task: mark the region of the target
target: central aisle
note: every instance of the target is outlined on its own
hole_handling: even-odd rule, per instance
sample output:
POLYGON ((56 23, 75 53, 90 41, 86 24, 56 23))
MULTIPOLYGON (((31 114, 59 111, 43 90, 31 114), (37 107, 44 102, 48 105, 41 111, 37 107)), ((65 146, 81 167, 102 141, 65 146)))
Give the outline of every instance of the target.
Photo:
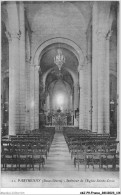
POLYGON ((32 169, 28 171, 3 171, 1 181, 2 187, 8 187, 17 188, 15 187, 24 188, 53 188, 57 187, 64 188, 83 188, 102 187, 104 188, 108 186, 109 187, 118 187, 119 185, 119 172, 108 171, 100 170, 98 168, 93 171, 92 167, 91 167, 85 171, 84 166, 80 166, 80 171, 78 171, 78 169, 74 167, 73 162, 71 158, 71 154, 70 154, 62 132, 56 132, 47 158, 43 169, 42 166, 39 172, 38 165, 34 171, 32 169), (109 182, 103 182, 104 179, 109 182), (27 181, 31 179, 31 182, 27 181), (100 180, 97 183, 96 180, 100 180), (114 181, 108 181, 109 180, 109 179, 114 181))
POLYGON ((46 162, 46 165, 45 165, 48 169, 50 171, 75 171, 75 168, 73 164, 73 160, 71 160, 71 156, 68 150, 68 148, 63 135, 61 132, 56 132, 51 146, 48 158, 46 162))

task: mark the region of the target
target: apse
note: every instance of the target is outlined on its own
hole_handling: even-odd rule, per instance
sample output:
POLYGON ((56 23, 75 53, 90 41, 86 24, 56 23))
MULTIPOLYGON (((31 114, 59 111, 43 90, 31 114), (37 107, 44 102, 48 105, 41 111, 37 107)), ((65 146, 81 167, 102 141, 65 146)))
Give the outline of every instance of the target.
POLYGON ((68 111, 72 108, 71 107, 70 105, 72 104, 71 99, 71 92, 68 85, 67 84, 67 83, 62 80, 58 80, 55 84, 53 89, 52 96, 52 109, 56 111, 57 110, 59 109, 60 110, 63 112, 68 111))
POLYGON ((65 90, 61 91, 63 90, 59 91, 56 91, 53 97, 53 106, 54 110, 56 110, 61 109, 59 110, 63 111, 67 109, 68 109, 68 95, 63 91, 65 90))

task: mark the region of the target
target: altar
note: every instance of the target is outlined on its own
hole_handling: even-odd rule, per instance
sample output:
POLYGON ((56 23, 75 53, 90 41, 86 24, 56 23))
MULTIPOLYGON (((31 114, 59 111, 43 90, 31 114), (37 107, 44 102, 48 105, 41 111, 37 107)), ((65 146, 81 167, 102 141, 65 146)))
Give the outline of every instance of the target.
POLYGON ((54 125, 57 132, 58 131, 62 131, 63 130, 63 126, 66 126, 67 124, 67 119, 65 114, 63 113, 57 113, 53 115, 52 118, 52 125, 54 125))
POLYGON ((54 126, 55 126, 56 131, 63 131, 63 128, 64 126, 73 125, 73 116, 71 116, 71 113, 63 112, 60 110, 58 110, 52 113, 51 114, 51 125, 54 126))

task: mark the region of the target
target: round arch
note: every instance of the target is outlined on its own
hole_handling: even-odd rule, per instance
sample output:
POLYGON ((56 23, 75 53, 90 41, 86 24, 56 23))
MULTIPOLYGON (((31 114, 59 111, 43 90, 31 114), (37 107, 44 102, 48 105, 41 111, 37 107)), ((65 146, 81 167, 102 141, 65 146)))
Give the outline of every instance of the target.
MULTIPOLYGON (((65 69, 70 73, 70 74, 72 77, 74 83, 76 83, 78 80, 77 75, 76 77, 75 73, 72 72, 74 71, 72 71, 68 68, 65 69)), ((46 73, 44 73, 43 78, 44 90, 45 88, 45 82, 48 75, 52 70, 54 68, 49 69, 46 73)))
MULTIPOLYGON (((64 47, 63 48, 67 49, 73 53, 77 59, 78 63, 78 67, 80 67, 84 65, 85 63, 85 57, 81 48, 71 40, 66 38, 59 37, 55 37, 57 38, 50 39, 44 42, 40 45, 39 44, 37 48, 36 46, 36 50, 34 55, 33 56, 31 63, 36 66, 39 66, 40 65, 40 61, 44 53, 47 51, 48 47, 52 46, 54 44, 60 44, 64 47)), ((39 89, 39 75, 37 72, 36 83, 36 87, 39 89)), ((72 75, 72 71, 71 70, 69 71, 71 75, 74 80, 75 84, 76 82, 76 76, 74 75, 72 75)), ((34 100, 37 101, 37 103, 39 106, 39 101, 38 101, 39 95, 39 90, 37 92, 38 95, 35 96, 38 97, 34 100)), ((39 115, 36 116, 39 121, 39 115)), ((37 109, 39 113, 38 107, 37 105, 37 109)), ((47 76, 46 74, 45 78, 46 80, 46 76, 47 76)), ((41 66, 40 69, 41 71, 41 66)))
POLYGON ((59 37, 57 38, 50 39, 41 44, 37 49, 33 58, 33 64, 38 65, 39 65, 40 59, 41 59, 43 50, 50 45, 54 44, 55 43, 60 43, 65 44, 67 49, 73 52, 77 58, 79 63, 79 66, 83 65, 85 57, 84 59, 84 55, 80 47, 71 40, 69 39, 59 37))

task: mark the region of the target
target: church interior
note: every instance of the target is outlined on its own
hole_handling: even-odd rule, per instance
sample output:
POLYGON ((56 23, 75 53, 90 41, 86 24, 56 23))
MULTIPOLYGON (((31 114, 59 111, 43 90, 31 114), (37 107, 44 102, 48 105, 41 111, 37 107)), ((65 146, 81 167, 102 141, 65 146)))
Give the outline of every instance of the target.
POLYGON ((2 1, 1 4, 1 183, 2 187, 43 187, 94 187, 119 187, 119 182, 120 139, 119 124, 119 20, 119 1, 2 1))

